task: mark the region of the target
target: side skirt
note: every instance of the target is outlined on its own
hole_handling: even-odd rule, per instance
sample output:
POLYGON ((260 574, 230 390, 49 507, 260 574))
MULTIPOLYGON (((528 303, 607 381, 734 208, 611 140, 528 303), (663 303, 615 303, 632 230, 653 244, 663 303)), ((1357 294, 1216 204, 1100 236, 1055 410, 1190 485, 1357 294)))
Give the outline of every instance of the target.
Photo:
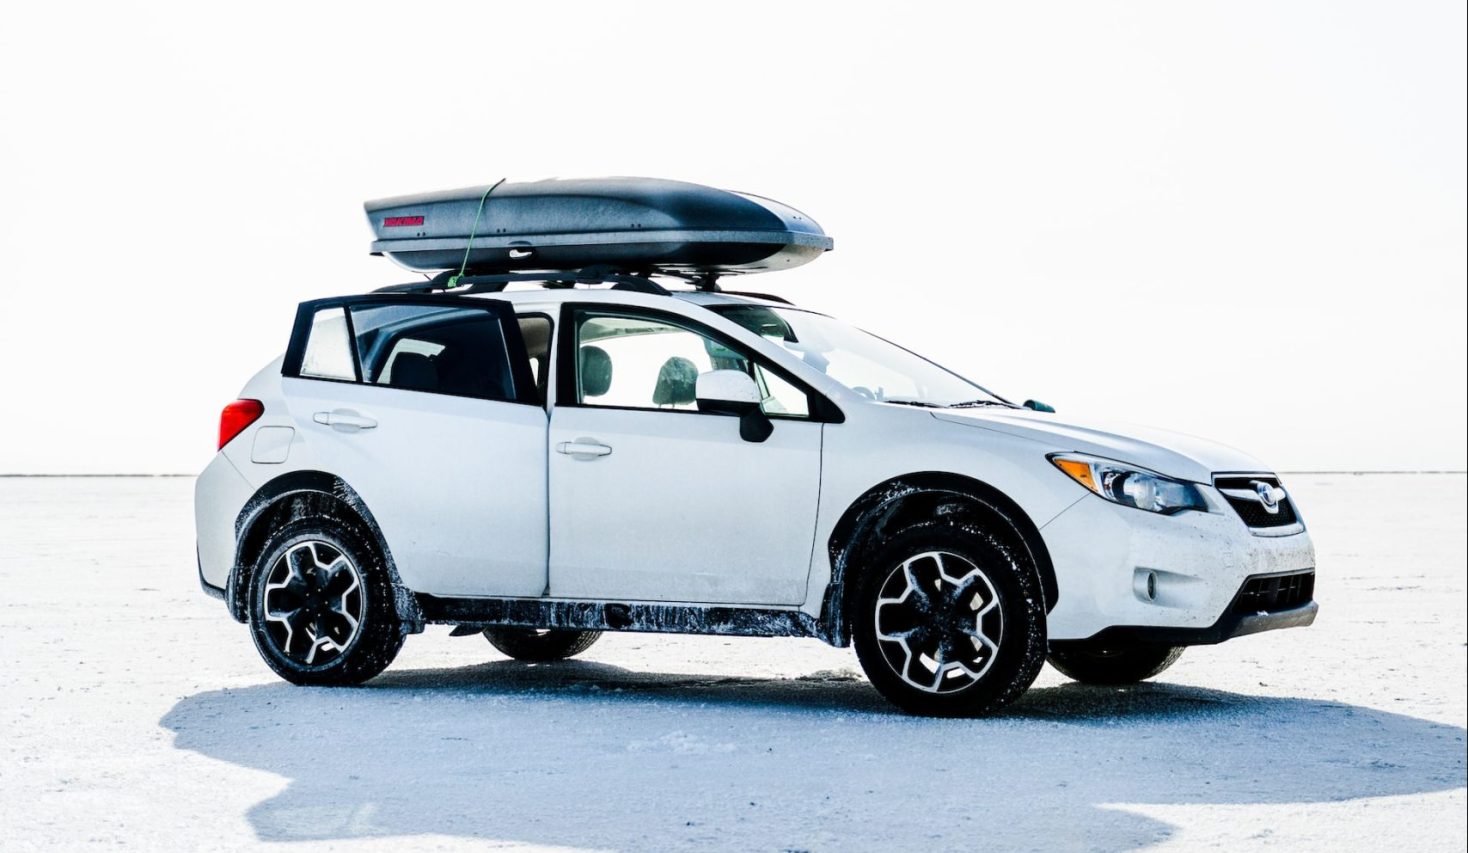
POLYGON ((761 637, 813 637, 829 642, 817 619, 800 611, 688 605, 483 598, 449 598, 418 594, 417 600, 425 621, 477 628, 500 626, 553 629, 698 634, 761 637))

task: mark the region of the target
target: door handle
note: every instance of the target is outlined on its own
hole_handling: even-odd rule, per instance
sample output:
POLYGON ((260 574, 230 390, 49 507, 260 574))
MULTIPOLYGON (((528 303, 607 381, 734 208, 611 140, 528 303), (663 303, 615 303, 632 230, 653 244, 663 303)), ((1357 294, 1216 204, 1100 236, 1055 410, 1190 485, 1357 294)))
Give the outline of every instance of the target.
POLYGON ((376 420, 349 409, 337 409, 330 411, 317 412, 313 414, 313 422, 344 431, 355 431, 375 428, 378 424, 376 420))
POLYGON ((612 448, 589 438, 579 438, 574 441, 558 443, 556 447, 557 452, 579 458, 592 459, 607 456, 612 453, 612 448))

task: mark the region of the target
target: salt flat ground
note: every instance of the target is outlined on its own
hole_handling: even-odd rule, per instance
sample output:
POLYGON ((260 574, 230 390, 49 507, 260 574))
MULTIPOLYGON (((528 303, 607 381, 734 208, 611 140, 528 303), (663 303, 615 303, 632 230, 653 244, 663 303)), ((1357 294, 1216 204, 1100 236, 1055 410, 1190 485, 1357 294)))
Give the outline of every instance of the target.
POLYGON ((479 637, 450 638, 443 626, 411 639, 392 669, 361 689, 304 689, 278 682, 258 659, 245 630, 196 587, 187 479, 0 479, 0 849, 420 849, 813 850, 1237 848, 1461 850, 1465 848, 1465 479, 1462 475, 1297 476, 1289 478, 1317 538, 1321 616, 1316 625, 1189 651, 1160 681, 1129 690, 1077 687, 1050 670, 1008 716, 985 720, 927 720, 896 715, 861 680, 852 653, 808 641, 608 635, 578 662, 534 667, 502 659, 479 637))

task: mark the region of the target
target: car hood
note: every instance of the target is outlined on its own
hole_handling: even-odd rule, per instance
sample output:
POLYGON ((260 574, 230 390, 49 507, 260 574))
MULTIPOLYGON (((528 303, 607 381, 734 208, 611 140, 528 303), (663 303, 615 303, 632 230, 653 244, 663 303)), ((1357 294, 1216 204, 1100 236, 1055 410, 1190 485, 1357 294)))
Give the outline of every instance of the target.
POLYGON ((1171 477, 1210 484, 1213 474, 1223 472, 1263 473, 1271 470, 1257 459, 1234 448, 1194 436, 1134 425, 1110 424, 1058 417, 1054 414, 1008 409, 935 410, 932 417, 957 424, 986 429, 1043 443, 1047 452, 1079 452, 1140 466, 1171 477))

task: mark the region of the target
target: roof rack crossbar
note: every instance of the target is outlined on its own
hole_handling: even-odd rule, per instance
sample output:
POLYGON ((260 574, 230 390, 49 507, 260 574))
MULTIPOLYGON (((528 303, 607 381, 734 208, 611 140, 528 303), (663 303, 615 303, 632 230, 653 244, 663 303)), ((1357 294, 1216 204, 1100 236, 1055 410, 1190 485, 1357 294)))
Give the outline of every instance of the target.
POLYGON ((565 288, 580 284, 611 284, 613 289, 631 291, 657 295, 670 295, 669 291, 648 277, 599 268, 576 271, 456 275, 449 270, 422 282, 392 285, 376 289, 375 293, 466 295, 503 292, 510 283, 533 282, 551 288, 565 288), (450 289, 448 285, 452 278, 457 286, 450 289))
POLYGON ((378 288, 371 292, 376 293, 394 293, 413 294, 426 293, 436 290, 446 289, 448 280, 455 274, 453 270, 447 270, 423 281, 391 285, 378 288))

